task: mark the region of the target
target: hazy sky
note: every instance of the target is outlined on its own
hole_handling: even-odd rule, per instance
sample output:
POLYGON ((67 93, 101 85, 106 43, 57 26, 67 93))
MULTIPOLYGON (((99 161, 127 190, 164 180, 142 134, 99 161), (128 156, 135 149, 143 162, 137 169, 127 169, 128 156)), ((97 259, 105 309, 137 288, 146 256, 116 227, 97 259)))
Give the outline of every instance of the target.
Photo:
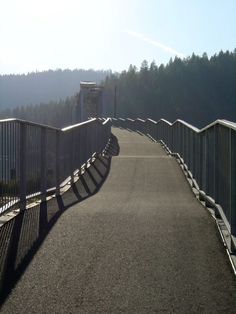
POLYGON ((177 55, 181 57, 188 56, 193 53, 201 55, 205 51, 210 56, 222 49, 232 51, 236 46, 236 0, 0 0, 0 73, 26 73, 31 71, 61 68, 78 68, 111 69, 115 71, 120 71, 128 68, 129 64, 135 64, 138 68, 144 59, 150 61, 155 60, 158 65, 169 61, 170 57, 177 55))

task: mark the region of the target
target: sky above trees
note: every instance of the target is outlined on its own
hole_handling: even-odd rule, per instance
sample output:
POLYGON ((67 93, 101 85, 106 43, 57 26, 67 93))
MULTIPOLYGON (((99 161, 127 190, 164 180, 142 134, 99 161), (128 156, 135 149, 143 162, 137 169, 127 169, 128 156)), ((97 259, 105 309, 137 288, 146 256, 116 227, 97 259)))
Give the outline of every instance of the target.
POLYGON ((164 0, 63 0, 1 0, 0 21, 0 74, 17 73, 25 73, 38 70, 76 68, 110 69, 114 71, 120 71, 128 68, 129 64, 133 64, 139 67, 144 58, 150 62, 154 59, 157 64, 166 63, 176 55, 181 58, 187 57, 194 53, 201 56, 205 51, 210 56, 222 50, 234 50, 236 46, 236 0, 164 0))

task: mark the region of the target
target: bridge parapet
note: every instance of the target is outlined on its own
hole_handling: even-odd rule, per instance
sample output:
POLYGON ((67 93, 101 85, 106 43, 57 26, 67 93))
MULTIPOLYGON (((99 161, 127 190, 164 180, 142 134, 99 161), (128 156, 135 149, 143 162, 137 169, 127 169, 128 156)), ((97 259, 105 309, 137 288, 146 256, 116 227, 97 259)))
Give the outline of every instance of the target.
POLYGON ((144 120, 140 119, 119 119, 113 119, 113 125, 119 127, 126 128, 146 134, 157 141, 162 141, 168 149, 171 154, 177 155, 185 166, 188 173, 194 180, 195 186, 199 191, 200 197, 204 198, 215 210, 215 215, 222 218, 231 236, 231 251, 235 252, 236 244, 236 149, 236 123, 225 120, 217 120, 202 129, 199 129, 182 120, 177 120, 173 123, 163 119, 156 121, 149 119, 144 120))
POLYGON ((25 209, 27 200, 37 197, 45 201, 47 193, 55 193, 60 194, 60 189, 69 181, 73 182, 74 178, 78 171, 91 157, 95 153, 102 153, 106 146, 110 137, 111 131, 111 122, 109 118, 103 121, 98 119, 94 119, 62 129, 55 128, 17 119, 8 119, 6 120, 0 120, 0 215, 13 207, 19 207, 25 209))

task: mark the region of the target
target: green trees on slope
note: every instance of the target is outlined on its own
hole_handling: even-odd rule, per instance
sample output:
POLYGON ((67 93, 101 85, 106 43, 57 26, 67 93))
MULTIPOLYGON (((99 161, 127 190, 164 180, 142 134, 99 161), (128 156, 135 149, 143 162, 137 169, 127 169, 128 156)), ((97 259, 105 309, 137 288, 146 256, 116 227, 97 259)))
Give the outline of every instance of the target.
MULTIPOLYGON (((131 65, 128 70, 116 75, 112 74, 106 78, 104 82, 106 94, 106 101, 112 104, 115 84, 117 87, 117 105, 118 116, 129 117, 134 118, 138 116, 144 118, 150 117, 156 120, 161 118, 165 118, 172 121, 178 118, 186 120, 195 125, 202 126, 218 118, 222 118, 236 121, 236 50, 233 52, 222 52, 210 58, 205 54, 201 57, 194 55, 183 60, 176 57, 173 61, 172 58, 166 66, 162 65, 158 67, 153 61, 149 66, 147 61, 143 61, 139 70, 135 67, 131 65)), ((110 115, 114 114, 112 105, 108 109, 110 115)))
MULTIPOLYGON (((187 121, 196 126, 201 127, 219 118, 236 121, 236 49, 232 52, 221 52, 209 58, 204 54, 200 57, 194 54, 190 57, 183 60, 177 58, 171 59, 167 65, 163 65, 157 66, 154 61, 149 65, 145 59, 142 63, 140 69, 130 64, 129 70, 119 73, 114 73, 110 72, 103 82, 104 88, 104 116, 113 116, 114 110, 114 92, 116 86, 117 94, 117 114, 119 117, 142 118, 151 118, 155 120, 162 118, 172 121, 179 118, 187 121)), ((75 114, 76 96, 72 96, 58 101, 44 102, 38 105, 19 106, 12 109, 5 109, 0 112, 0 118, 14 117, 33 121, 58 127, 63 127, 75 122, 75 114)), ((61 74, 72 75, 68 69, 68 73, 48 73, 51 75, 61 74)), ((106 72, 100 71, 97 75, 101 78, 106 72)), ((76 84, 79 88, 79 81, 77 76, 76 84)), ((87 80, 83 75, 80 80, 87 80)), ((18 92, 12 90, 16 97, 18 92)), ((76 76, 79 73, 71 73, 76 76)), ((68 81, 66 85, 71 85, 68 81)), ((7 97, 5 101, 10 101, 7 97)), ((41 93, 45 92, 42 88, 41 93)))
POLYGON ((56 101, 52 101, 48 103, 42 103, 38 105, 31 105, 18 107, 11 109, 7 109, 3 110, 0 114, 0 119, 3 119, 11 117, 30 121, 60 128, 70 125, 76 122, 74 113, 77 100, 75 95, 72 97, 68 97, 64 100, 56 101))

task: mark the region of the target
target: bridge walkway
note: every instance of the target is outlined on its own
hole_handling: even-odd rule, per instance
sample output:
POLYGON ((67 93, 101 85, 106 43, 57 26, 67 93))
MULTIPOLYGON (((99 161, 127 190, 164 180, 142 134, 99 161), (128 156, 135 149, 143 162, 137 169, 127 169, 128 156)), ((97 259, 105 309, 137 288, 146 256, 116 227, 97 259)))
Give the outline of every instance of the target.
MULTIPOLYGON (((111 159, 110 171, 99 192, 66 209, 48 233, 2 306, 1 313, 196 313, 236 313, 236 283, 225 251, 213 219, 194 196, 176 160, 167 155, 159 144, 151 142, 148 138, 135 133, 113 128, 113 134, 118 138, 119 154, 111 159)), ((91 183, 95 183, 100 172, 97 166, 97 174, 93 176, 91 183)), ((83 190, 78 186, 77 192, 81 195, 83 190)), ((90 188, 88 183, 84 185, 86 191, 90 188)))

